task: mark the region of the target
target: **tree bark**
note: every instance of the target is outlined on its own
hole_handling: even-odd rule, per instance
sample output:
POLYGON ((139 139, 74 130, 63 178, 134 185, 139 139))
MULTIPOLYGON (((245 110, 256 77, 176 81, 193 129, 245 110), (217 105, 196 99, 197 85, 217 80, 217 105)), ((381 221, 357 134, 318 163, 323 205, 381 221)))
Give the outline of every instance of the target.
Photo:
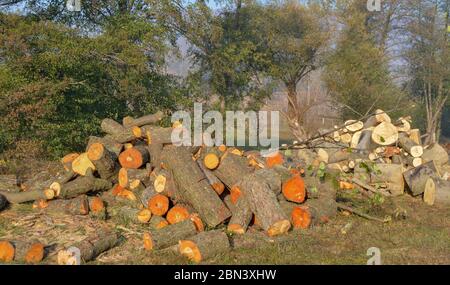
POLYGON ((164 227, 158 230, 154 230, 150 232, 144 233, 144 245, 145 249, 150 251, 155 250, 166 248, 172 246, 176 244, 181 240, 194 236, 197 232, 196 228, 193 222, 189 219, 185 220, 185 221, 170 225, 164 227))

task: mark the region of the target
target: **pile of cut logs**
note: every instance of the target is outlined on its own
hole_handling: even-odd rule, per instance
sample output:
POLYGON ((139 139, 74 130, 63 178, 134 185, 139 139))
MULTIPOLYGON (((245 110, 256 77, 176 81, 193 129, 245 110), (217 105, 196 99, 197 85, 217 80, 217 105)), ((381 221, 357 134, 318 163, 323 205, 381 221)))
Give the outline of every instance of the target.
MULTIPOLYGON (((103 119, 101 129, 107 134, 103 137, 90 137, 85 152, 68 154, 61 159, 61 171, 56 174, 42 173, 23 183, 18 183, 14 176, 0 176, 0 210, 10 204, 30 202, 35 210, 47 214, 87 215, 100 220, 114 219, 143 225, 142 243, 145 250, 151 251, 171 248, 196 263, 232 249, 235 237, 245 236, 250 227, 271 237, 285 234, 290 230, 325 223, 337 213, 338 208, 352 210, 336 201, 336 190, 357 188, 368 196, 379 194, 389 196, 404 194, 405 180, 411 195, 423 195, 426 204, 450 204, 450 189, 445 172, 449 154, 438 145, 422 146, 418 130, 411 129, 408 117, 394 122, 381 110, 364 122, 348 121, 345 125, 299 148, 276 152, 268 157, 262 157, 259 151, 245 151, 232 147, 189 147, 173 145, 171 136, 174 128, 184 128, 178 121, 170 129, 157 126, 163 116, 160 112, 138 118, 125 117, 121 124, 111 119, 103 119)), ((93 260, 102 253, 118 245, 122 239, 116 231, 101 231, 57 253, 58 264, 79 264, 93 260)), ((0 242, 0 262, 21 261, 32 263, 40 262, 45 256, 45 245, 37 241, 28 242, 4 240, 0 242)))
POLYGON ((450 205, 449 159, 448 151, 438 144, 423 145, 419 129, 411 129, 411 118, 401 118, 395 121, 391 120, 388 114, 380 110, 378 110, 364 122, 356 120, 349 120, 341 127, 336 126, 334 131, 326 130, 325 135, 309 143, 308 148, 298 150, 298 157, 308 164, 317 164, 324 161, 329 172, 337 172, 340 177, 340 188, 345 189, 351 189, 358 187, 366 190, 370 196, 377 193, 386 196, 398 196, 406 192, 414 196, 422 195, 424 202, 430 205, 450 205))

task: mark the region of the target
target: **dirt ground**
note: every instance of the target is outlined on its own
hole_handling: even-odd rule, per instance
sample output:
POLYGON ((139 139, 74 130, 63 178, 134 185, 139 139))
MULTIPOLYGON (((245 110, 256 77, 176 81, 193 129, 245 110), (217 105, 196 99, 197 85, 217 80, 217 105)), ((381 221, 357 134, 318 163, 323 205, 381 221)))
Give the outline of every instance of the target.
MULTIPOLYGON (((389 224, 372 221, 342 212, 327 224, 315 227, 308 230, 292 231, 287 235, 274 240, 267 239, 255 246, 236 248, 230 252, 205 261, 206 264, 366 264, 368 259, 367 250, 371 247, 380 248, 382 264, 450 264, 450 208, 429 207, 419 199, 405 195, 393 199, 389 199, 380 205, 372 205, 365 202, 351 204, 374 216, 381 217, 388 215, 394 216, 389 224)), ((114 228, 122 233, 124 239, 119 246, 103 254, 90 264, 190 264, 187 260, 181 257, 172 249, 151 253, 144 251, 141 240, 145 227, 115 220, 101 221, 86 217, 61 216, 57 217, 35 211, 29 204, 13 206, 0 213, 0 239, 37 239, 48 245, 48 255, 44 263, 55 264, 56 254, 59 249, 81 240, 101 227, 114 228)), ((341 193, 339 199, 344 203, 355 193, 341 193)))

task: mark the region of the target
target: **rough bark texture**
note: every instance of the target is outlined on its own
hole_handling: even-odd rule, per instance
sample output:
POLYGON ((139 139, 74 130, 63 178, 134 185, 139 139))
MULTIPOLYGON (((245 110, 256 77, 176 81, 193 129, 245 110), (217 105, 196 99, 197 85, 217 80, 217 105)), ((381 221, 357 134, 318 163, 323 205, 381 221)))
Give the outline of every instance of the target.
POLYGON ((92 162, 101 178, 104 179, 109 180, 114 183, 117 181, 117 175, 119 168, 115 155, 108 150, 103 144, 99 143, 93 143, 87 152, 88 157, 92 162))
POLYGON ((449 156, 447 152, 443 147, 436 143, 436 144, 433 145, 424 150, 422 157, 424 163, 431 161, 435 161, 435 164, 438 168, 445 164, 449 162, 449 156))
POLYGON ((221 195, 225 189, 225 187, 223 183, 215 176, 213 172, 205 167, 201 160, 197 160, 197 163, 200 169, 201 169, 208 181, 208 182, 218 195, 221 195))
POLYGON ((219 166, 213 172, 223 183, 231 189, 234 186, 244 177, 255 170, 249 167, 246 158, 238 155, 233 154, 228 151, 222 156, 219 166))
POLYGON ((238 234, 243 234, 246 232, 249 225, 253 217, 253 213, 248 204, 246 199, 238 199, 236 203, 229 207, 232 212, 232 216, 228 223, 228 228, 227 226, 228 231, 238 234))
POLYGON ((214 227, 218 225, 231 216, 230 212, 223 203, 208 183, 203 173, 196 163, 192 158, 192 154, 185 147, 166 146, 163 152, 163 162, 172 172, 176 184, 179 191, 184 200, 189 203, 209 226, 214 227))
POLYGON ((31 264, 35 264, 38 263, 44 259, 45 252, 44 251, 44 245, 38 241, 20 241, 16 240, 11 242, 14 247, 14 260, 19 262, 23 262, 31 264))
POLYGON ((450 204, 450 181, 440 180, 441 179, 437 179, 435 180, 436 188, 435 197, 434 201, 434 205, 445 206, 449 206, 450 204))
POLYGON ((140 127, 140 126, 153 124, 158 123, 162 119, 164 115, 163 112, 159 111, 154 114, 151 114, 143 116, 138 118, 126 117, 123 120, 123 126, 126 127, 131 127, 136 126, 140 127))
POLYGON ((355 173, 355 177, 364 181, 368 184, 383 183, 387 186, 387 190, 394 196, 400 195, 404 193, 404 181, 402 175, 403 169, 403 165, 399 164, 395 164, 377 163, 379 164, 357 164, 354 171, 355 173), (363 166, 367 165, 367 167, 363 166))
POLYGON ((137 179, 137 181, 141 181, 144 185, 146 185, 150 183, 150 175, 148 170, 146 169, 133 169, 121 168, 118 175, 119 175, 118 179, 119 185, 125 188, 129 188, 131 183, 135 182, 137 179))
POLYGON ((271 190, 269 185, 259 178, 258 173, 252 173, 254 174, 247 175, 239 185, 240 188, 243 194, 243 197, 247 202, 250 208, 260 222, 262 228, 270 235, 275 235, 282 234, 288 231, 291 225, 278 202, 276 194, 271 190))
POLYGON ((88 142, 86 149, 86 152, 92 144, 96 143, 100 143, 105 146, 105 148, 115 155, 115 157, 118 157, 123 148, 123 144, 119 143, 112 138, 112 137, 108 135, 104 137, 102 137, 90 136, 88 142))
POLYGON ((10 191, 18 188, 18 181, 16 175, 0 175, 0 190, 3 191, 10 191))
POLYGON ((404 178, 407 185, 412 195, 415 196, 422 194, 425 190, 425 187, 427 183, 427 179, 431 178, 434 179, 438 179, 436 167, 434 161, 430 161, 423 164, 418 167, 414 168, 403 173, 404 178))
POLYGON ((166 248, 172 246, 176 244, 181 240, 195 235, 197 232, 196 228, 193 222, 189 218, 188 220, 167 226, 158 230, 154 230, 148 233, 144 237, 144 245, 147 250, 154 250, 166 248))
POLYGON ((202 232, 193 237, 188 239, 188 240, 180 241, 179 246, 180 253, 193 261, 197 263, 206 260, 215 256, 218 254, 229 251, 231 247, 229 240, 226 234, 219 230, 210 231, 202 232), (190 251, 193 248, 183 248, 183 244, 187 244, 185 243, 188 241, 195 246, 194 253, 196 250, 198 254, 193 256, 190 251))
MULTIPOLYGON (((80 251, 80 263, 85 263, 94 260, 97 256, 106 251, 116 246, 119 242, 119 236, 117 233, 108 231, 101 231, 100 233, 93 235, 78 243, 72 246, 80 251)), ((62 257, 66 256, 72 256, 72 254, 66 254, 67 250, 63 250, 58 253, 58 264, 63 265, 68 263, 65 262, 69 262, 71 264, 78 264, 74 262, 72 263, 73 260, 68 260, 62 257)))
POLYGON ((47 207, 43 209, 44 213, 55 215, 65 214, 70 215, 85 215, 89 214, 89 201, 87 195, 82 195, 75 198, 66 200, 57 200, 49 201, 47 207))
POLYGON ((53 191, 48 191, 48 189, 46 190, 35 190, 19 192, 6 192, 4 191, 0 192, 0 195, 2 195, 7 199, 9 203, 16 204, 29 202, 38 200, 42 199, 44 200, 53 199, 54 193, 53 191), (49 195, 49 192, 53 192, 53 195, 49 195))
POLYGON ((412 157, 416 158, 422 156, 423 152, 423 150, 422 146, 418 145, 405 134, 404 133, 399 135, 398 143, 400 147, 411 155, 412 157))
POLYGON ((94 176, 85 176, 83 177, 79 177, 74 180, 62 185, 61 184, 61 189, 59 195, 60 198, 65 199, 73 198, 86 193, 91 192, 104 191, 109 189, 112 187, 112 183, 110 181, 92 177, 94 176))

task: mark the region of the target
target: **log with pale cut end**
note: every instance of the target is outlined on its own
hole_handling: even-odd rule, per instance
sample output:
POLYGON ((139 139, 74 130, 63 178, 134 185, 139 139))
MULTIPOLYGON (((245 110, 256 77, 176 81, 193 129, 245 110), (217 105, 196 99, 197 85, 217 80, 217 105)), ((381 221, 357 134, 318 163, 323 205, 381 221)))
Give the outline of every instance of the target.
POLYGON ((72 215, 89 215, 89 201, 87 195, 82 195, 72 199, 62 200, 56 199, 58 200, 49 201, 47 207, 43 209, 45 213, 55 215, 63 214, 72 215))
POLYGON ((368 184, 374 184, 383 183, 389 186, 387 189, 393 196, 397 196, 403 194, 404 192, 403 165, 399 164, 375 163, 362 162, 357 164, 354 170, 355 176, 356 178, 361 180, 368 184))
POLYGON ((116 141, 109 135, 102 137, 90 136, 86 147, 86 152, 92 144, 96 143, 100 143, 108 150, 115 155, 116 159, 118 157, 124 147, 124 145, 116 141))
POLYGON ((350 143, 350 147, 353 148, 357 148, 359 142, 362 134, 362 131, 359 131, 355 132, 352 136, 350 143))
POLYGON ((340 142, 346 144, 350 144, 352 140, 352 134, 348 133, 344 133, 346 134, 342 134, 340 137, 340 142))
POLYGON ((384 111, 380 109, 377 109, 375 112, 375 117, 377 122, 379 123, 386 122, 391 123, 391 119, 389 115, 384 111))
POLYGON ((431 161, 434 161, 436 166, 439 168, 443 165, 447 164, 449 161, 449 155, 445 149, 440 145, 438 143, 434 143, 436 144, 430 146, 424 150, 422 157, 424 163, 431 161))
POLYGON ((36 190, 17 192, 12 192, 0 191, 0 195, 4 196, 8 201, 9 203, 14 204, 24 203, 34 201, 41 199, 50 200, 54 198, 55 197, 55 193, 53 190, 49 189, 44 189, 46 190, 36 190))
POLYGON ((231 153, 228 151, 221 157, 221 161, 218 167, 213 172, 230 190, 234 186, 244 177, 254 171, 254 169, 248 166, 246 158, 231 153))
POLYGON ((413 141, 418 145, 422 145, 421 137, 420 132, 420 130, 418 129, 411 129, 409 132, 409 138, 413 141))
POLYGON ((238 199, 236 203, 229 206, 230 210, 232 211, 232 215, 227 227, 227 230, 233 233, 238 234, 243 234, 246 232, 249 225, 253 217, 253 213, 245 199, 238 199))
POLYGON ((81 154, 77 153, 72 153, 65 155, 61 160, 61 162, 63 166, 66 171, 72 171, 72 162, 81 154))
POLYGON ((95 192, 104 191, 109 189, 113 186, 111 182, 107 180, 102 179, 91 176, 81 176, 67 183, 61 185, 61 188, 58 197, 63 199, 67 199, 76 197, 80 195, 85 194, 89 192, 95 192))
POLYGON ((126 127, 131 127, 136 126, 140 127, 144 125, 156 124, 157 123, 162 120, 164 116, 163 112, 159 111, 155 113, 143 116, 138 118, 126 117, 123 118, 123 126, 126 127))
POLYGON ((117 174, 119 169, 118 165, 114 156, 103 144, 99 143, 94 143, 87 149, 87 155, 89 159, 94 165, 97 171, 101 178, 115 182, 117 179, 117 174))
POLYGON ((372 141, 379 145, 381 145, 385 146, 394 144, 398 141, 398 137, 399 137, 397 128, 392 124, 388 122, 382 122, 372 130, 372 141))
POLYGON ((149 222, 149 226, 151 230, 158 230, 163 228, 169 225, 169 224, 165 218, 160 216, 153 215, 150 220, 149 222))
POLYGON ((118 177, 118 181, 120 186, 126 188, 130 187, 131 184, 135 184, 137 182, 135 181, 140 181, 144 183, 145 185, 149 183, 150 177, 149 171, 146 169, 136 169, 122 168, 119 170, 118 177))
POLYGON ((231 247, 227 234, 219 230, 212 231, 202 232, 188 239, 180 240, 179 243, 179 250, 180 254, 186 257, 193 262, 198 263, 213 257, 219 254, 229 251, 231 247))
POLYGON ((423 148, 422 146, 417 144, 409 138, 406 134, 402 133, 403 134, 400 134, 398 139, 398 143, 401 148, 409 153, 412 157, 417 158, 422 156, 423 154, 423 148))
POLYGON ((78 174, 83 176, 87 174, 88 169, 95 170, 96 170, 96 167, 95 166, 89 158, 87 153, 81 153, 72 163, 72 171, 78 174))
POLYGON ((141 145, 138 145, 126 150, 122 152, 119 156, 119 161, 122 167, 127 168, 133 169, 137 169, 139 168, 145 164, 150 160, 150 156, 148 151, 146 147, 141 145))
POLYGON ((286 232, 290 229, 291 225, 278 202, 276 194, 271 190, 268 184, 258 179, 257 170, 255 173, 245 176, 239 185, 244 197, 252 211, 261 223, 261 227, 271 236, 287 233, 286 232))
POLYGON ((430 178, 433 179, 438 178, 437 170, 434 161, 430 161, 419 166, 415 168, 409 170, 403 173, 404 179, 412 195, 416 196, 424 193, 426 186, 431 183, 426 181, 430 178))
POLYGON ((320 162, 328 163, 329 159, 329 155, 327 151, 326 152, 323 148, 319 148, 318 150, 317 148, 317 158, 319 161, 320 162))
POLYGON ((218 196, 208 183, 204 174, 198 166, 196 162, 192 159, 192 155, 189 149, 183 147, 165 146, 163 153, 163 161, 167 168, 171 169, 175 183, 182 196, 183 200, 190 204, 200 216, 209 226, 214 227, 218 225, 230 217, 231 213, 226 207, 218 196))
POLYGON ((425 203, 426 204, 430 206, 434 205, 436 196, 436 187, 435 183, 433 179, 429 177, 429 178, 426 179, 423 186, 424 190, 423 195, 423 200, 425 203))
POLYGON ((159 143, 164 145, 166 144, 170 144, 175 143, 178 141, 172 142, 172 133, 173 129, 171 128, 164 128, 147 125, 141 127, 141 131, 142 137, 148 139, 147 135, 149 134, 150 140, 149 145, 155 143, 153 142, 159 143))
POLYGON ((139 223, 143 224, 149 222, 152 216, 151 211, 147 209, 138 209, 130 207, 125 206, 120 208, 117 214, 119 217, 127 221, 129 221, 135 223, 139 223))
POLYGON ((155 250, 162 249, 175 245, 181 240, 188 238, 197 234, 197 230, 193 222, 189 219, 185 220, 185 221, 160 228, 159 230, 152 230, 154 231, 144 233, 143 239, 144 243, 144 247, 147 251, 151 251, 155 250))
POLYGON ((38 241, 27 241, 18 240, 10 242, 14 247, 14 261, 23 262, 29 264, 36 264, 40 262, 44 259, 45 255, 45 245, 38 241))
POLYGON ((102 253, 105 252, 118 245, 120 241, 120 236, 116 232, 108 231, 101 231, 88 237, 82 241, 76 244, 69 248, 62 250, 58 252, 57 263, 60 265, 79 265, 93 260, 102 253), (79 252, 80 256, 77 256, 76 252, 79 252))
POLYGON ((446 207, 450 206, 450 181, 438 179, 436 179, 435 182, 436 189, 435 191, 433 201, 434 199, 434 205, 441 206, 446 206, 446 207))
POLYGON ((405 158, 406 164, 412 167, 416 167, 420 166, 423 163, 423 159, 420 157, 413 157, 409 156, 405 158))
POLYGON ((201 161, 197 160, 197 163, 200 168, 205 175, 206 179, 207 177, 208 182, 218 195, 220 195, 224 192, 225 188, 224 184, 217 178, 211 170, 207 169, 201 161))
POLYGON ((401 118, 397 121, 399 122, 396 124, 398 132, 409 132, 411 130, 411 126, 408 120, 403 118, 401 118))
POLYGON ((345 128, 350 132, 355 132, 359 131, 364 128, 364 123, 360 121, 354 120, 347 120, 345 123, 345 128))

